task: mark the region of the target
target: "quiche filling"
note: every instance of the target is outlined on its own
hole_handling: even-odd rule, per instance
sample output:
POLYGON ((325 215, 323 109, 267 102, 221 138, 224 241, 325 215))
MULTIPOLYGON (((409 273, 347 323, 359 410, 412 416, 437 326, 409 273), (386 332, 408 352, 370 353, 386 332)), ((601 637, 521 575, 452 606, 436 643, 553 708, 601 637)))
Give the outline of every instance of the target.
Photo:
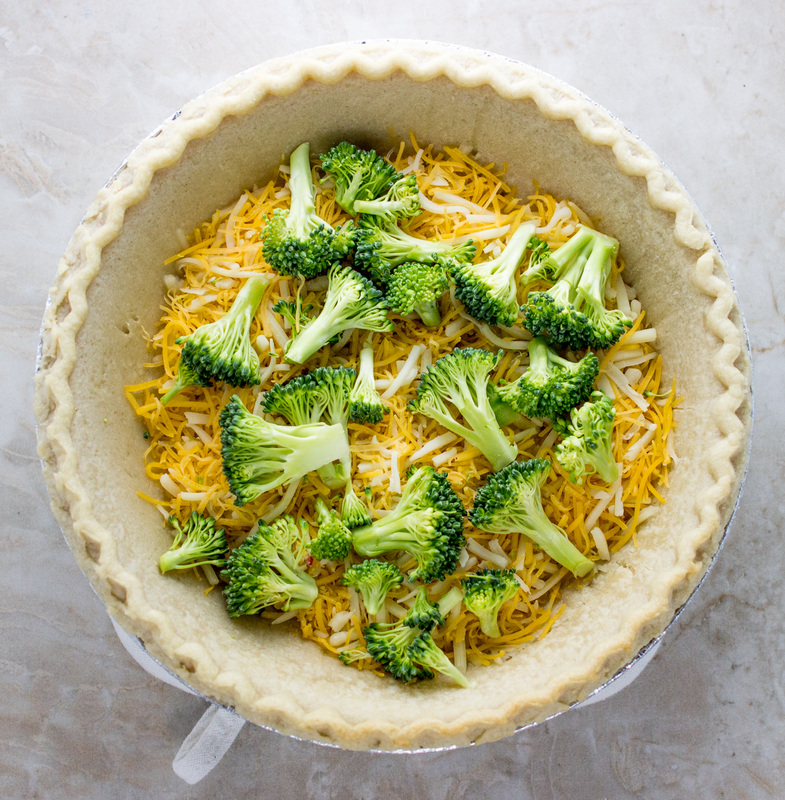
MULTIPOLYGON (((179 274, 167 277, 167 296, 158 328, 149 338, 151 380, 125 388, 127 399, 144 425, 146 473, 159 489, 138 494, 157 507, 178 537, 194 514, 212 520, 209 531, 221 530, 231 551, 288 514, 296 522, 306 541, 297 563, 318 589, 308 601, 270 604, 257 613, 274 623, 296 626, 304 637, 355 667, 385 673, 383 662, 366 648, 369 631, 413 619, 426 605, 438 610, 438 624, 420 622, 419 628, 453 665, 456 683, 470 664, 487 665, 548 632, 559 619, 565 588, 582 586, 636 536, 637 526, 656 511, 675 455, 670 437, 677 401, 675 386, 662 384, 662 360, 655 347, 656 331, 646 325, 644 309, 623 278, 624 260, 614 250, 603 294, 606 307, 628 321, 616 342, 593 350, 598 372, 589 390, 602 393, 612 408, 608 481, 592 468, 576 477, 563 456, 571 415, 568 409, 557 419, 513 413, 496 417, 516 463, 547 461, 540 486, 542 510, 588 566, 582 570, 565 567, 522 529, 482 529, 477 510, 503 468, 495 470, 487 454, 418 403, 434 367, 457 354, 483 350, 496 358, 488 377, 494 388, 510 387, 531 369, 536 340, 519 313, 497 325, 476 318, 456 267, 429 314, 389 312, 393 332, 347 328, 301 363, 292 363, 288 349, 303 320, 322 309, 330 278, 278 274, 266 261, 264 231, 279 212, 292 212, 292 167, 283 163, 275 180, 247 192, 182 239, 183 249, 167 261, 179 274), (321 469, 280 485, 240 504, 225 473, 226 442, 222 442, 222 412, 231 401, 279 425, 289 422, 264 411, 272 390, 322 367, 360 370, 371 351, 374 387, 386 412, 380 418, 348 421, 351 487, 375 523, 394 513, 417 469, 425 466, 442 475, 468 515, 452 569, 427 582, 411 578, 419 562, 408 552, 392 549, 373 557, 396 566, 403 578, 391 585, 370 614, 367 599, 345 576, 368 558, 353 548, 343 557, 326 558, 312 542, 339 504, 341 491, 326 485, 321 469), (262 278, 267 284, 246 334, 260 364, 251 386, 184 384, 180 353, 195 330, 225 317, 251 278, 262 278), (477 575, 491 581, 501 575, 515 582, 489 620, 467 599, 477 575)), ((599 226, 572 202, 539 191, 523 199, 504 180, 504 166, 479 162, 463 147, 420 147, 413 137, 386 155, 393 171, 415 185, 420 212, 397 219, 400 226, 412 238, 475 246, 474 264, 501 258, 519 230, 533 231, 526 254, 516 261, 517 304, 525 304, 554 286, 554 274, 535 271, 543 252, 553 255, 587 229, 599 226)), ((340 184, 317 163, 311 166, 316 215, 339 232, 353 229, 340 184)), ((222 558, 190 569, 210 592, 230 573, 222 558)), ((587 354, 587 348, 557 347, 559 357, 575 364, 587 354)), ((405 680, 433 676, 421 663, 419 671, 397 675, 405 680)), ((375 199, 353 201, 359 209, 374 209, 375 199)))

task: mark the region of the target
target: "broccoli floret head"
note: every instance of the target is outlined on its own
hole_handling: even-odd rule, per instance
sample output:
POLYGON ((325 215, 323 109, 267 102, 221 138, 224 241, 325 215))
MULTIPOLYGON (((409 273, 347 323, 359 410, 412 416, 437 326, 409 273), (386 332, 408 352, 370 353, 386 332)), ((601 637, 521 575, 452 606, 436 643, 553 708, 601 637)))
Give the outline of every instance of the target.
POLYGON ((441 259, 431 263, 411 261, 401 264, 392 274, 387 288, 386 297, 391 310, 404 316, 415 312, 427 327, 437 327, 441 322, 441 314, 439 308, 439 301, 444 292, 449 288, 447 260, 441 259))
POLYGON ((187 362, 181 358, 178 364, 177 373, 174 384, 167 390, 161 398, 162 405, 166 405, 178 394, 185 389, 191 386, 209 386, 212 382, 210 378, 202 379, 194 368, 187 362))
POLYGON ((355 492, 351 479, 346 482, 340 513, 340 517, 342 522, 347 528, 352 529, 371 524, 371 518, 367 507, 364 502, 355 492))
POLYGON ((265 412, 282 416, 294 425, 304 424, 322 421, 331 424, 341 424, 345 426, 348 420, 349 393, 354 383, 356 375, 355 370, 347 367, 328 367, 324 366, 295 377, 284 383, 276 385, 263 395, 262 406, 265 412))
POLYGON ((542 262, 556 280, 553 286, 543 292, 530 292, 522 309, 523 323, 533 334, 547 336, 555 346, 577 349, 585 347, 604 349, 612 346, 632 323, 619 309, 608 310, 605 306, 605 289, 611 270, 611 263, 618 249, 618 242, 614 239, 580 225, 578 232, 564 245, 542 262))
POLYGON ((516 381, 497 386, 499 398, 519 412, 529 417, 541 418, 545 417, 554 418, 568 412, 588 398, 599 371, 599 360, 590 352, 577 362, 570 361, 560 356, 549 347, 546 339, 537 336, 529 344, 530 367, 516 381))
POLYGON ((393 551, 405 551, 415 558, 417 565, 408 578, 427 582, 441 580, 455 569, 460 551, 464 544, 463 529, 464 508, 446 476, 427 466, 420 466, 413 471, 406 484, 399 503, 393 511, 369 525, 353 530, 353 545, 356 552, 363 556, 370 557, 393 551))
POLYGON ((356 213, 378 216, 389 221, 411 217, 420 213, 419 189, 415 173, 400 175, 384 194, 370 200, 359 200, 355 202, 354 206, 356 213))
POLYGON ((380 423, 388 410, 375 386, 373 346, 369 336, 361 351, 356 380, 349 394, 349 418, 354 421, 372 425, 380 423))
POLYGON ((555 448, 554 453, 557 460, 567 473, 572 483, 581 484, 585 475, 596 473, 606 482, 612 483, 618 479, 618 466, 613 453, 612 429, 615 416, 615 409, 611 400, 602 392, 596 391, 591 394, 589 402, 570 412, 569 421, 557 419, 555 426, 561 433, 564 438, 555 448))
POLYGON ((310 312, 313 308, 309 305, 303 309, 300 298, 298 295, 297 300, 280 300, 272 305, 272 310, 285 318, 289 323, 294 333, 296 333, 303 327, 315 318, 310 312))
POLYGON ((479 449, 497 470, 515 459, 517 450, 500 428, 490 402, 490 395, 494 390, 489 382, 489 375, 498 363, 502 353, 494 354, 486 350, 471 348, 457 348, 451 353, 438 360, 421 375, 415 399, 409 403, 409 409, 432 418, 479 449), (448 406, 452 405, 464 420, 461 424, 448 406))
POLYGON ((379 332, 390 332, 394 327, 387 315, 388 308, 382 294, 371 282, 349 267, 337 265, 330 270, 328 287, 323 307, 318 316, 293 334, 286 347, 285 358, 292 363, 302 364, 335 336, 354 328, 379 332))
POLYGON ((170 549, 159 558, 159 567, 161 574, 171 570, 182 569, 205 565, 222 567, 225 563, 225 557, 228 547, 224 531, 215 528, 215 520, 211 517, 203 516, 194 511, 182 527, 176 518, 172 516, 168 518, 169 523, 176 531, 174 540, 170 549))
POLYGON ((470 261, 474 256, 476 249, 471 241, 458 243, 447 240, 428 240, 415 237, 399 228, 395 222, 372 216, 362 216, 359 221, 360 228, 354 232, 355 243, 354 264, 356 269, 367 275, 378 286, 385 289, 395 268, 408 261, 415 261, 433 263, 441 259, 452 259, 458 261, 470 261))
POLYGON ((378 614, 382 607, 389 591, 403 583, 404 577, 402 573, 393 563, 376 559, 368 559, 349 568, 345 573, 341 580, 344 585, 353 587, 360 592, 365 606, 369 614, 374 615, 378 614))
POLYGON ((486 635, 492 638, 497 638, 501 635, 498 624, 498 614, 502 605, 516 596, 520 587, 515 578, 515 570, 487 569, 480 569, 461 580, 464 591, 464 605, 478 617, 481 629, 486 635))
POLYGON ((443 625, 445 621, 437 604, 431 602, 426 588, 421 586, 413 604, 403 619, 405 625, 425 631, 430 631, 437 626, 443 625))
POLYGON ((271 423, 249 412, 235 394, 222 409, 220 416, 223 470, 238 506, 255 499, 264 492, 299 478, 337 459, 349 459, 349 451, 345 429, 341 424, 328 425, 320 422, 304 425, 284 426, 271 423))
POLYGON ((444 622, 438 610, 427 598, 427 593, 422 589, 412 609, 398 622, 389 624, 373 623, 364 629, 367 652, 387 671, 395 678, 404 682, 433 678, 436 671, 443 674, 462 687, 469 687, 465 677, 452 663, 446 655, 435 643, 429 631, 437 624, 444 622), (419 627, 418 622, 427 625, 427 630, 419 627))
POLYGON ((551 469, 551 463, 544 459, 533 459, 528 461, 514 462, 492 476, 477 492, 469 518, 474 525, 482 530, 500 535, 516 532, 526 535, 548 555, 577 576, 582 577, 592 570, 593 564, 569 540, 564 532, 549 520, 542 507, 541 488, 551 469))
POLYGON ((261 375, 259 358, 252 345, 249 334, 252 321, 269 282, 266 278, 252 277, 245 283, 228 312, 216 321, 201 326, 187 336, 178 338, 175 343, 183 345, 176 384, 161 398, 165 406, 176 394, 188 385, 212 386, 213 381, 222 381, 238 388, 259 383, 261 375))
POLYGON ((262 231, 264 259, 280 274, 291 275, 308 279, 320 275, 349 254, 354 244, 353 235, 350 229, 336 231, 316 214, 308 143, 303 143, 291 154, 289 184, 291 199, 289 211, 278 209, 268 218, 262 231))
POLYGON ((519 316, 519 306, 517 295, 516 271, 526 251, 527 245, 534 235, 536 227, 534 223, 525 223, 518 228, 500 255, 496 258, 476 263, 457 262, 452 270, 456 296, 462 301, 469 315, 482 322, 492 325, 513 325, 519 316))
POLYGON ((356 201, 373 200, 383 195, 401 177, 392 165, 372 150, 365 150, 347 142, 341 142, 320 157, 324 171, 334 180, 336 201, 344 210, 353 215, 358 213, 356 206, 356 201))
POLYGON ((303 569, 302 564, 307 555, 308 532, 306 523, 302 520, 299 524, 290 516, 286 515, 267 525, 260 524, 259 530, 231 552, 221 576, 228 584, 223 591, 230 616, 235 617, 260 613, 265 607, 276 606, 284 610, 298 610, 310 607, 318 595, 318 588, 313 578, 303 569))
MULTIPOLYGON (((300 425, 319 422, 343 426, 348 449, 348 435, 346 431, 349 409, 349 392, 354 383, 356 373, 352 368, 341 367, 320 367, 308 373, 296 377, 282 384, 278 384, 265 394, 262 401, 262 407, 268 413, 280 415, 293 425, 300 425)), ((345 485, 351 471, 351 458, 346 457, 336 465, 329 464, 319 468, 317 472, 328 488, 336 489, 345 485)))
POLYGON ((309 547, 312 556, 319 560, 327 559, 335 561, 340 561, 347 557, 352 548, 352 536, 350 531, 343 523, 336 512, 329 508, 322 499, 318 498, 315 505, 316 519, 319 528, 317 537, 310 542, 309 547))

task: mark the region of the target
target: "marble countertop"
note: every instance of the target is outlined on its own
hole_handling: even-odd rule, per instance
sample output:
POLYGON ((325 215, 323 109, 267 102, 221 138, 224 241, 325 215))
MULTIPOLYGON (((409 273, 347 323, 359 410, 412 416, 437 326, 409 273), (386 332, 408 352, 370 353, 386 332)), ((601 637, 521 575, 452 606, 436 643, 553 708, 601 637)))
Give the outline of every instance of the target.
POLYGON ((4 567, 0 577, 0 796, 10 798, 137 798, 266 797, 282 800, 310 798, 565 798, 767 798, 785 795, 785 598, 780 547, 785 443, 781 397, 785 392, 785 181, 782 146, 785 136, 785 12, 771 0, 564 1, 538 8, 512 0, 399 1, 395 8, 362 0, 331 4, 303 0, 238 3, 64 0, 23 4, 3 0, 0 7, 0 203, 3 233, 0 260, 6 295, 0 303, 0 363, 5 411, 0 417, 0 474, 4 487, 0 542, 4 567), (709 221, 730 265, 748 325, 755 360, 756 428, 747 485, 729 537, 708 580, 670 631, 656 656, 632 687, 601 703, 568 714, 506 740, 465 750, 409 757, 344 752, 292 740, 247 724, 221 764, 199 784, 189 787, 172 772, 171 760, 207 704, 155 680, 137 666, 118 642, 102 604, 81 574, 49 510, 35 449, 31 382, 41 314, 58 259, 94 194, 142 137, 198 92, 259 61, 323 43, 384 37, 436 39, 486 49, 528 62, 571 83, 613 112, 657 151, 684 183, 709 221))

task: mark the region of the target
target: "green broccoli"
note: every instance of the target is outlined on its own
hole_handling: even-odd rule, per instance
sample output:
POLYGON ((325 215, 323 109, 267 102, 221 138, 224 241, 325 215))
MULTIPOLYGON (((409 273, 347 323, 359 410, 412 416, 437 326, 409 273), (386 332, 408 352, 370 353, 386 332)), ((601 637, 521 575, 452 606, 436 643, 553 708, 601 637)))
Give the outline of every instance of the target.
POLYGON ((349 267, 337 265, 330 269, 328 287, 323 307, 319 315, 294 332, 286 346, 285 357, 291 363, 302 364, 337 335, 354 328, 379 332, 391 332, 394 327, 387 315, 388 308, 381 292, 369 281, 349 267))
POLYGON ((381 196, 390 189, 397 180, 401 177, 392 165, 372 150, 363 150, 345 141, 340 143, 321 156, 322 168, 334 180, 336 201, 344 210, 353 215, 359 213, 356 208, 356 202, 373 200, 381 196))
POLYGON ((255 499, 264 492, 299 478, 337 459, 349 459, 349 450, 344 427, 340 424, 328 425, 321 423, 293 426, 284 426, 271 423, 249 412, 236 394, 227 402, 220 415, 223 470, 238 505, 243 505, 255 499))
MULTIPOLYGON (((296 377, 282 384, 277 384, 262 397, 262 409, 268 413, 283 416, 291 425, 303 425, 320 422, 330 425, 340 424, 343 428, 348 450, 348 436, 349 392, 355 381, 355 370, 345 367, 320 367, 310 372, 296 377)), ((335 489, 345 486, 350 477, 352 459, 348 456, 336 466, 332 464, 325 465, 317 470, 318 474, 328 488, 335 489)))
POLYGON ((533 275, 542 270, 542 264, 547 259, 551 252, 550 247, 547 242, 535 236, 528 241, 527 248, 530 252, 529 257, 529 263, 527 268, 522 275, 522 281, 525 283, 530 283, 533 275))
POLYGON ((349 394, 349 418, 354 421, 372 425, 379 424, 388 411, 375 387, 373 346, 369 336, 361 351, 356 380, 349 394))
POLYGON ((371 216, 362 216, 359 221, 360 228, 354 231, 355 246, 354 261, 355 268, 367 276, 378 286, 386 288, 393 270, 405 262, 410 261, 433 263, 441 259, 453 259, 459 261, 470 261, 474 256, 476 249, 471 241, 459 243, 448 240, 428 240, 415 237, 405 232, 393 222, 371 216))
POLYGON ((414 602, 403 619, 405 625, 425 631, 429 632, 438 626, 444 625, 445 621, 438 604, 431 602, 427 588, 421 585, 414 602))
POLYGON ((593 564, 570 542, 565 533, 548 519, 542 507, 541 488, 551 469, 551 463, 544 459, 533 459, 525 462, 514 462, 495 474, 476 493, 473 509, 469 513, 470 521, 481 530, 496 534, 522 533, 527 536, 553 559, 581 578, 592 570, 593 564))
MULTIPOLYGON (((289 323, 293 333, 297 333, 303 327, 315 319, 314 315, 310 313, 312 306, 303 307, 299 295, 296 300, 279 300, 271 307, 274 312, 278 313, 286 319, 289 323)), ((336 343, 339 337, 336 336, 330 343, 336 343)))
POLYGON ((405 551, 415 558, 417 566, 410 574, 409 579, 427 582, 441 580, 455 569, 458 557, 464 543, 463 530, 464 509, 446 476, 427 466, 420 466, 411 473, 397 507, 388 514, 369 525, 353 530, 353 546, 356 552, 365 557, 373 557, 391 551, 405 551))
POLYGON ((569 411, 588 398, 599 371, 599 360, 591 352, 575 363, 563 358, 549 348, 546 338, 536 337, 529 344, 529 368, 517 380, 497 387, 499 398, 519 412, 531 418, 556 417, 569 411))
MULTIPOLYGON (((372 623, 363 630, 367 652, 387 671, 395 678, 404 682, 433 678, 435 671, 443 674, 464 688, 469 686, 467 679, 452 663, 446 655, 434 642, 430 632, 434 625, 444 623, 437 607, 431 603, 423 586, 413 606, 402 619, 394 623, 372 623)), ((350 655, 345 660, 352 660, 350 655)))
POLYGON ((391 310, 404 316, 415 312, 427 327, 437 327, 441 322, 441 314, 439 308, 439 301, 443 293, 449 288, 447 260, 441 259, 432 264, 414 261, 404 262, 393 272, 388 284, 386 298, 391 310))
POLYGON ((569 420, 556 420, 554 426, 564 438, 554 449, 555 458, 565 470, 573 483, 582 484, 584 475, 596 473, 607 483, 612 483, 618 479, 618 466, 613 453, 612 433, 615 411, 612 401, 602 392, 596 391, 591 394, 590 401, 571 411, 569 420))
POLYGON ((216 380, 238 387, 243 387, 260 383, 261 374, 259 358, 251 343, 249 332, 254 316, 269 283, 268 278, 252 277, 246 281, 228 312, 215 322, 203 325, 187 336, 176 339, 176 344, 183 344, 176 382, 162 397, 161 401, 163 406, 189 385, 209 386, 216 380))
POLYGON ((621 310, 606 310, 604 297, 607 282, 611 272, 611 263, 618 249, 617 240, 581 225, 575 235, 564 245, 542 262, 542 267, 556 282, 546 291, 530 292, 522 309, 523 323, 534 335, 547 335, 555 346, 579 349, 586 347, 605 349, 614 344, 632 323, 621 310))
POLYGON ((453 279, 455 283, 455 294, 463 303, 469 315, 482 322, 492 325, 514 325, 519 315, 519 306, 517 295, 516 271, 525 253, 529 243, 535 235, 536 224, 532 223, 525 223, 518 228, 500 255, 496 258, 487 261, 458 263, 453 267, 453 279))
POLYGON ((358 200, 354 205, 356 213, 377 216, 390 221, 412 217, 421 213, 418 184, 415 173, 400 175, 385 193, 385 194, 372 200, 358 200))
POLYGON ((317 537, 311 541, 308 546, 313 557, 319 560, 327 559, 335 561, 341 561, 347 557, 352 547, 352 535, 350 531, 341 520, 336 512, 328 507, 322 499, 318 498, 315 505, 316 519, 319 529, 317 537))
POLYGON ((215 528, 215 519, 203 516, 194 511, 182 527, 175 516, 168 517, 168 522, 176 531, 174 540, 170 549, 159 558, 159 567, 161 574, 172 570, 207 565, 222 567, 225 562, 225 556, 228 546, 224 531, 215 528))
POLYGON ((516 596, 519 589, 519 585, 515 578, 515 570, 487 569, 480 569, 461 580, 464 591, 464 603, 467 609, 474 613, 479 619, 481 631, 491 638, 497 638, 501 636, 498 624, 498 614, 502 605, 516 596))
POLYGON ((336 201, 349 214, 370 214, 392 219, 410 217, 420 213, 419 192, 415 174, 402 175, 373 150, 363 150, 343 141, 321 157, 324 171, 333 178, 336 186, 336 201))
POLYGON ((291 198, 289 211, 278 209, 268 218, 262 232, 264 258, 278 273, 310 279, 323 273, 350 253, 354 243, 351 228, 335 230, 315 213, 314 189, 309 158, 309 143, 303 143, 291 153, 289 185, 291 198))
POLYGON ((260 524, 258 532, 251 535, 239 546, 232 551, 221 574, 221 578, 228 584, 223 591, 230 616, 235 617, 260 613, 265 607, 276 606, 286 611, 304 609, 312 605, 318 594, 318 588, 313 578, 301 567, 307 556, 308 533, 307 524, 303 520, 298 524, 291 516, 285 515, 268 525, 260 524))
POLYGON ((345 573, 341 580, 344 585, 353 587, 360 592, 365 606, 369 614, 376 615, 382 608, 389 591, 403 583, 404 577, 400 570, 391 562, 374 559, 368 559, 349 568, 345 573))
POLYGON ((355 493, 352 481, 348 479, 344 487, 344 491, 340 513, 340 518, 342 522, 347 528, 352 529, 371 524, 371 518, 367 507, 361 498, 355 493))
POLYGON ((489 388, 489 375, 500 359, 502 353, 494 354, 482 349, 468 348, 456 348, 452 353, 442 357, 424 371, 420 377, 416 398, 409 403, 409 409, 434 419, 446 428, 462 437, 481 451, 491 463, 495 471, 516 459, 518 449, 510 442, 501 429, 495 417, 490 401, 490 395, 494 390, 489 388), (464 420, 463 424, 457 421, 447 404, 452 404, 464 420))

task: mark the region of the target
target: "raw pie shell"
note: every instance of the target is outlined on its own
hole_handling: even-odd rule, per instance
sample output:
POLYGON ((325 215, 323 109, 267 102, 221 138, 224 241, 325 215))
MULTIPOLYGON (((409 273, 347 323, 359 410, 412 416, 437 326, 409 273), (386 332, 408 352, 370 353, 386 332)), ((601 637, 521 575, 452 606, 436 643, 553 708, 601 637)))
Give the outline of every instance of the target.
POLYGON ((664 164, 617 120, 571 87, 518 62, 462 48, 418 42, 372 42, 321 48, 262 64, 198 97, 141 143, 94 201, 60 264, 45 317, 35 402, 41 456, 55 514, 83 571, 123 628, 141 639, 151 654, 196 689, 252 721, 297 736, 350 748, 413 749, 493 740, 566 709, 609 679, 666 626, 700 581, 717 548, 734 507, 745 468, 751 420, 749 355, 740 313, 724 263, 697 208, 664 164), (583 590, 566 593, 566 610, 547 637, 512 652, 509 659, 491 667, 470 667, 471 689, 459 689, 442 679, 409 686, 343 666, 285 625, 274 627, 258 619, 229 620, 220 591, 207 595, 193 579, 158 575, 157 558, 172 542, 159 513, 135 494, 154 490, 144 473, 141 428, 124 396, 123 385, 147 379, 143 330, 154 331, 164 292, 164 259, 180 250, 177 232, 190 230, 245 189, 272 177, 282 157, 306 140, 318 154, 342 139, 386 150, 412 130, 421 142, 472 146, 479 160, 508 164, 508 178, 524 197, 534 178, 553 195, 572 198, 608 233, 620 239, 626 273, 657 331, 667 385, 674 375, 683 398, 675 442, 679 460, 671 472, 666 505, 639 530, 637 548, 628 544, 583 590))

